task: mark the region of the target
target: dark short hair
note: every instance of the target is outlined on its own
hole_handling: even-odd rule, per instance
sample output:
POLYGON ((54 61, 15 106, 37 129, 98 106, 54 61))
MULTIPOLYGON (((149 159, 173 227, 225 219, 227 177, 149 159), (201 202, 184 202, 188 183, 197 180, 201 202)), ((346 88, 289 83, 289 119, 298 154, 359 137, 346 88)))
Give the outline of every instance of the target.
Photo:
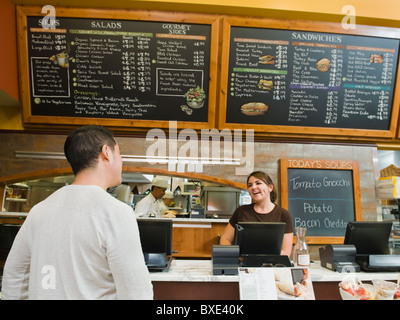
POLYGON ((99 155, 104 145, 109 146, 113 151, 116 143, 112 132, 108 129, 104 127, 96 125, 87 125, 79 128, 73 131, 67 138, 64 145, 64 152, 67 159, 70 164, 75 175, 84 169, 94 167, 97 163, 99 155))
POLYGON ((271 202, 273 202, 274 203, 277 198, 277 194, 275 190, 275 187, 271 178, 269 175, 262 171, 253 171, 247 178, 247 184, 248 184, 250 177, 254 176, 256 178, 261 180, 266 184, 273 187, 272 191, 270 192, 270 196, 271 202))

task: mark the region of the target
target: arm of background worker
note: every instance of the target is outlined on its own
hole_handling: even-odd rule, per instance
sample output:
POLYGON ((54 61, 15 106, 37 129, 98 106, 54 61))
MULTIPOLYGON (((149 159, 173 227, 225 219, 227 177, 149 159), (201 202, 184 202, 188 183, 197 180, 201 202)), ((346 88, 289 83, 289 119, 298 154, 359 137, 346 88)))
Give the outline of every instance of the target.
POLYGON ((9 253, 4 267, 2 285, 2 299, 5 300, 10 299, 17 300, 28 299, 29 280, 30 268, 30 262, 31 258, 29 244, 26 237, 26 231, 23 225, 14 240, 13 245, 9 253))
POLYGON ((147 202, 142 200, 145 200, 143 199, 137 203, 135 207, 134 213, 136 217, 143 217, 147 216, 149 210, 149 206, 147 202))

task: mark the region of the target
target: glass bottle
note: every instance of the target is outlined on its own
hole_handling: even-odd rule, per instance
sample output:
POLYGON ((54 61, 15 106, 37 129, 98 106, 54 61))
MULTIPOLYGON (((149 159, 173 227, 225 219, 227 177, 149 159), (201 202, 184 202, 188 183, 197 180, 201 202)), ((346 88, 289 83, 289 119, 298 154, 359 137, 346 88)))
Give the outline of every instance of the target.
POLYGON ((306 242, 306 236, 307 228, 296 228, 296 235, 297 239, 293 253, 293 261, 297 266, 306 267, 310 265, 310 253, 309 248, 306 242))

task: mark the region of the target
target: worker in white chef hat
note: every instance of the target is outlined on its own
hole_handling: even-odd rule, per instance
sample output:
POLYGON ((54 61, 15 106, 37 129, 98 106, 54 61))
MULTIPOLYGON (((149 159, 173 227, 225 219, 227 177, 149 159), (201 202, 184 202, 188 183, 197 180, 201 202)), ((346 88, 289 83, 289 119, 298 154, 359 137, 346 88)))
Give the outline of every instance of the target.
POLYGON ((166 191, 164 195, 160 204, 161 208, 161 213, 164 213, 165 211, 170 209, 170 204, 173 202, 174 196, 172 191, 166 191))
POLYGON ((162 212, 159 200, 163 197, 168 187, 168 180, 166 177, 156 176, 152 181, 151 192, 144 198, 138 202, 135 208, 135 213, 136 217, 148 217, 146 216, 160 218, 162 212))

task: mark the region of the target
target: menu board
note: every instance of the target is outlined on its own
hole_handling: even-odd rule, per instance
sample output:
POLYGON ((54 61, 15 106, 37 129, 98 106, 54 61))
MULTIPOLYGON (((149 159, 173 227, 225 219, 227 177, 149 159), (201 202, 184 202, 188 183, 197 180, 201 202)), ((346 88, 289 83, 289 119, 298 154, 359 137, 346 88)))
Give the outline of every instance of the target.
POLYGON ((55 29, 42 28, 41 22, 44 16, 34 16, 26 15, 26 34, 29 78, 29 103, 31 116, 110 119, 192 122, 207 123, 214 107, 214 95, 215 87, 210 87, 210 68, 212 51, 211 45, 212 23, 191 23, 188 17, 184 22, 168 21, 168 14, 165 21, 143 21, 123 19, 65 17, 57 16, 55 29))
POLYGON ((335 33, 314 32, 310 30, 284 30, 280 29, 248 27, 231 25, 229 29, 229 44, 224 56, 228 53, 226 73, 227 77, 224 114, 225 124, 244 124, 268 126, 315 127, 378 130, 390 130, 392 110, 398 61, 400 39, 335 33))
POLYGON ((294 227, 303 227, 307 228, 307 237, 344 237, 346 228, 349 221, 359 220, 361 213, 361 204, 360 204, 358 163, 353 161, 335 160, 293 159, 281 159, 281 198, 282 206, 288 209, 292 216, 294 227))
POLYGON ((307 228, 307 236, 344 236, 348 221, 354 221, 354 203, 352 179, 352 172, 341 170, 324 170, 302 169, 288 169, 288 209, 291 213, 293 218, 294 227, 303 227, 307 228))

